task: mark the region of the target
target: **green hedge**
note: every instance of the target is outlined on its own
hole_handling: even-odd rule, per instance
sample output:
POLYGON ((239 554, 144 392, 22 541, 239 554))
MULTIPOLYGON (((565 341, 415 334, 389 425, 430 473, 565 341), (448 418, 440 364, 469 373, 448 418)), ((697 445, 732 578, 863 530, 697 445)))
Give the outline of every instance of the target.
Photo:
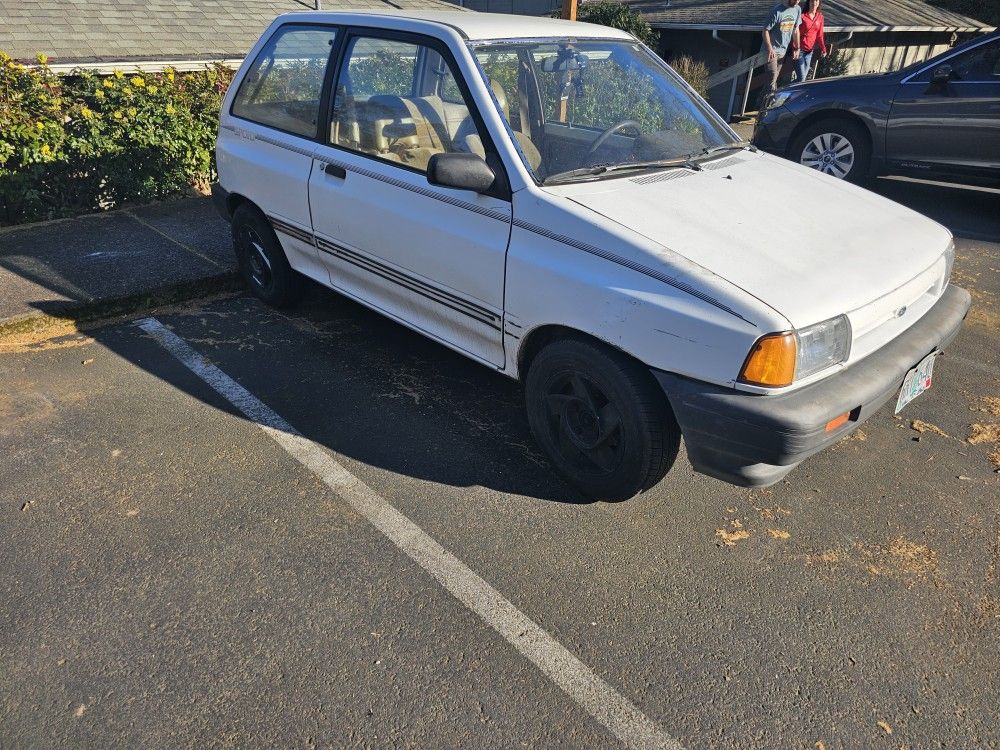
POLYGON ((163 73, 127 75, 119 71, 105 78, 79 70, 68 76, 56 76, 47 66, 45 56, 39 55, 39 67, 25 67, 0 52, 0 224, 12 224, 58 217, 177 195, 192 186, 205 188, 214 176, 213 150, 221 101, 233 73, 221 66, 184 74, 167 69, 163 73))

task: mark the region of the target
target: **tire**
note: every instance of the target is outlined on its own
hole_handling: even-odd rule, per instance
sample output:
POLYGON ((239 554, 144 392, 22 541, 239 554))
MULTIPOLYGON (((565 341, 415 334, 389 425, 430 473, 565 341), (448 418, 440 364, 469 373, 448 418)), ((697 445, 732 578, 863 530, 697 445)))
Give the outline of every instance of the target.
POLYGON ((861 126, 841 119, 830 118, 818 121, 804 128, 793 140, 788 153, 791 160, 855 184, 860 183, 868 176, 871 158, 871 148, 868 135, 861 126))
POLYGON ((267 304, 277 308, 289 306, 298 301, 303 291, 303 278, 290 267, 286 256, 270 224, 260 212, 248 204, 241 204, 234 212, 231 223, 234 246, 240 272, 253 294, 267 304))
POLYGON ((527 414, 532 433, 555 467, 573 486, 590 499, 614 501, 625 500, 656 485, 672 466, 679 450, 680 432, 666 398, 646 368, 622 353, 590 340, 562 339, 545 346, 532 361, 525 383, 527 414))

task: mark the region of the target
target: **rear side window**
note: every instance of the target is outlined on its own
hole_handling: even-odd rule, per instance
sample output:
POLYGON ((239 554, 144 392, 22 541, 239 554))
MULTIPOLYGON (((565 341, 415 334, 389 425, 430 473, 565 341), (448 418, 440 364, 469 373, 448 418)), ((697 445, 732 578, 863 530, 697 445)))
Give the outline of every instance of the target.
POLYGON ((231 112, 238 117, 294 134, 311 138, 316 137, 321 92, 328 62, 337 31, 333 28, 291 25, 278 29, 255 59, 242 82, 234 100, 231 112))

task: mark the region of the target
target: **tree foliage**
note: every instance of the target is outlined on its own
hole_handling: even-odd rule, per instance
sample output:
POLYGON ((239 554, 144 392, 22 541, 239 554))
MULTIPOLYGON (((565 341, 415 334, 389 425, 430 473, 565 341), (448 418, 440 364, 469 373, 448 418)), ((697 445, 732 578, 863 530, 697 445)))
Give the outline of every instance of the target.
POLYGON ((649 46, 655 48, 658 39, 658 35, 641 15, 623 3, 610 1, 603 1, 581 6, 578 16, 579 21, 607 26, 625 31, 632 34, 649 46))

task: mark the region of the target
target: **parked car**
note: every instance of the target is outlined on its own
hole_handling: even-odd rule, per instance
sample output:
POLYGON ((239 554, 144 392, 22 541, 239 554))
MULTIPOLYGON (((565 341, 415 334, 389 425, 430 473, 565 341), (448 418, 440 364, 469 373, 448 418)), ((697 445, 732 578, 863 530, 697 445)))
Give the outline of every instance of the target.
POLYGON ((930 385, 933 359, 960 328, 971 298, 948 282, 955 251, 949 231, 904 207, 760 151, 740 139, 670 68, 631 35, 614 29, 551 19, 468 13, 407 13, 297 13, 279 17, 256 44, 233 81, 223 105, 217 146, 217 205, 231 224, 240 267, 253 293, 272 306, 292 303, 306 276, 524 384, 529 426, 556 468, 590 498, 623 499, 657 484, 674 462, 682 434, 694 469, 736 484, 765 485, 779 480, 804 458, 843 438, 891 397, 899 407, 930 385), (836 213, 837 233, 816 234, 809 218, 791 208, 807 193, 836 213))
POLYGON ((895 174, 990 186, 1000 183, 1000 33, 992 33, 972 40, 930 60, 890 73, 813 80, 781 89, 761 108, 753 142, 767 151, 854 183, 879 174, 895 174))

